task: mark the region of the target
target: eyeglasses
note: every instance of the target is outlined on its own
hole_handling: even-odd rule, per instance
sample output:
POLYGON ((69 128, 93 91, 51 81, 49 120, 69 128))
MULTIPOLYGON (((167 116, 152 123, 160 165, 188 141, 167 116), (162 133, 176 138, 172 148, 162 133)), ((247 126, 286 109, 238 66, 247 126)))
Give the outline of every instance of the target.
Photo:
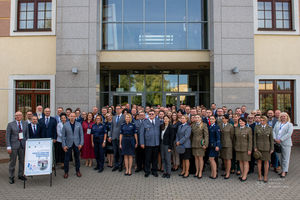
POLYGON ((154 115, 154 113, 149 113, 149 115, 154 115))

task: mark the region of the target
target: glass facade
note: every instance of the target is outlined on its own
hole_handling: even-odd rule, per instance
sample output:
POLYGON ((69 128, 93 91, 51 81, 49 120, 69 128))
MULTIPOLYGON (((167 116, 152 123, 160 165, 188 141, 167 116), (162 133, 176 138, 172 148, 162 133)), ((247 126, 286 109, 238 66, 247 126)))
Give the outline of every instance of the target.
POLYGON ((158 70, 100 70, 100 106, 110 105, 127 104, 125 103, 141 105, 143 106, 150 105, 160 105, 167 106, 174 105, 179 106, 180 103, 187 104, 192 106, 201 105, 209 106, 209 89, 210 85, 209 74, 209 70, 166 70, 162 71, 158 70))
POLYGON ((207 15, 207 0, 103 0, 102 9, 102 49, 105 50, 199 50, 208 49, 208 36, 207 32, 208 28, 207 15))

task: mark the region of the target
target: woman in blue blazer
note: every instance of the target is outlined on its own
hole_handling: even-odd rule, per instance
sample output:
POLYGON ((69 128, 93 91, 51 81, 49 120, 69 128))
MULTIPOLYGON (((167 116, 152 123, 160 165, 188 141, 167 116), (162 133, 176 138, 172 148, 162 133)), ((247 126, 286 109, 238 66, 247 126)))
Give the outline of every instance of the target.
POLYGON ((188 119, 188 117, 189 116, 185 115, 181 117, 181 123, 182 123, 178 128, 176 135, 176 146, 182 145, 184 148, 185 149, 184 153, 180 154, 180 158, 182 159, 182 167, 183 165, 182 171, 179 175, 179 176, 183 176, 183 178, 187 178, 189 175, 189 168, 190 164, 189 159, 190 159, 192 154, 190 137, 191 133, 191 128, 189 124, 187 123, 188 119))
POLYGON ((210 178, 212 179, 216 179, 217 177, 217 167, 216 163, 215 158, 218 158, 218 155, 221 148, 220 133, 220 127, 215 123, 216 121, 215 116, 210 116, 210 120, 211 124, 208 129, 209 133, 209 159, 211 167, 211 173, 210 178))

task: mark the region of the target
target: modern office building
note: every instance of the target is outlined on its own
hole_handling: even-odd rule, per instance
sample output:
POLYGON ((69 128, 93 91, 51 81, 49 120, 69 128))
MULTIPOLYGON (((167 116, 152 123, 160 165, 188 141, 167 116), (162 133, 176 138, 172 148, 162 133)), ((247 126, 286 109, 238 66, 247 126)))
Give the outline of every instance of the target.
POLYGON ((144 105, 179 105, 180 103, 209 106, 211 102, 233 108, 244 105, 250 110, 259 108, 265 111, 269 109, 279 109, 289 112, 297 130, 300 120, 299 97, 300 79, 299 56, 297 55, 300 49, 299 16, 299 0, 115 0, 0 0, 0 65, 2 70, 0 82, 0 108, 2 109, 0 131, 5 129, 7 121, 12 120, 14 111, 33 109, 39 104, 50 106, 53 113, 58 106, 75 108, 79 107, 83 110, 89 110, 94 106, 115 105, 125 103, 144 105))

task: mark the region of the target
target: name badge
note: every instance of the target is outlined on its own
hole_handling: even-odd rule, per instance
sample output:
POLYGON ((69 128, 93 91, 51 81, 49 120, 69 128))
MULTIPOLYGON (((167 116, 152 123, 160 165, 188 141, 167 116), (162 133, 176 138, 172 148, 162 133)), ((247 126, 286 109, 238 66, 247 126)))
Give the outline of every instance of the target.
POLYGON ((91 129, 87 129, 87 134, 91 134, 91 129))
POLYGON ((25 137, 23 137, 23 132, 20 132, 19 135, 19 140, 21 140, 25 137))

